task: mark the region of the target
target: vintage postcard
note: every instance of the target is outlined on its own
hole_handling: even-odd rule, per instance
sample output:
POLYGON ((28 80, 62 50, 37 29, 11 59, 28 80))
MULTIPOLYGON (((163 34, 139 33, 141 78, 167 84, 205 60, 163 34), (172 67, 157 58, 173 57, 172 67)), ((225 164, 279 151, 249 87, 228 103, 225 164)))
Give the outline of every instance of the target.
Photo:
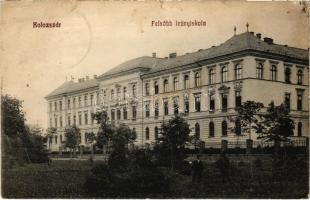
POLYGON ((102 0, 41 0, 0 1, 0 65, 1 87, 1 194, 3 198, 152 198, 156 199, 175 198, 307 198, 309 191, 309 14, 308 1, 215 1, 199 0, 195 1, 177 0, 124 1, 102 0))

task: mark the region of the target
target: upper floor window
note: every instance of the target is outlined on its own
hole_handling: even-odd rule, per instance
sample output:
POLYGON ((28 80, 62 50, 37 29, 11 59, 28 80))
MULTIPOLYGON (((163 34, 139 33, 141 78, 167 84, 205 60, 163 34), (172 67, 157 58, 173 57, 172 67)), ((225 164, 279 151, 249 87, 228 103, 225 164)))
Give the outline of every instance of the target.
POLYGON ((119 109, 117 109, 117 120, 120 120, 121 118, 121 110, 119 109))
POLYGON ((188 95, 185 95, 184 98, 184 113, 189 113, 189 99, 188 95))
POLYGON ((222 121, 222 136, 227 136, 227 132, 228 128, 227 123, 224 119, 224 121, 222 121))
POLYGON ((179 112, 178 98, 176 96, 173 100, 174 114, 178 114, 179 112))
POLYGON ((68 126, 71 126, 71 115, 69 114, 67 118, 67 122, 68 126))
POLYGON ((94 103, 93 104, 94 98, 93 94, 91 94, 90 97, 90 105, 92 106, 94 103))
POLYGON ((52 111, 52 102, 50 102, 49 105, 49 110, 52 111))
POLYGON ((154 84, 154 93, 157 94, 159 93, 159 86, 157 81, 155 81, 154 84))
POLYGON ((150 107, 149 103, 146 103, 145 106, 145 117, 148 117, 146 118, 150 117, 150 107))
POLYGON ((159 130, 157 126, 154 128, 155 138, 155 140, 159 140, 158 139, 159 130))
POLYGON ((103 90, 103 97, 106 98, 106 90, 103 90))
POLYGON ((190 76, 186 75, 184 77, 184 89, 188 89, 189 87, 189 77, 190 76))
POLYGON ((236 135, 241 135, 241 130, 242 132, 241 128, 241 124, 240 119, 237 119, 235 122, 235 131, 236 135))
POLYGON ((258 63, 256 69, 256 78, 259 79, 263 79, 263 64, 262 63, 258 63))
POLYGON ((126 99, 127 95, 127 87, 124 87, 123 90, 123 99, 126 99))
POLYGON ((114 98, 114 90, 112 88, 111 93, 111 100, 115 99, 114 98))
POLYGON ((86 94, 84 97, 84 106, 88 106, 88 100, 87 102, 88 99, 86 94))
POLYGON ((242 68, 241 64, 236 64, 235 67, 235 80, 238 80, 242 78, 242 68))
POLYGON ((54 110, 57 111, 57 102, 54 102, 54 110))
POLYGON ((111 120, 114 121, 115 119, 115 110, 113 108, 111 111, 111 120))
POLYGON ((196 72, 195 75, 195 87, 199 87, 200 85, 200 72, 196 72))
POLYGON ((59 109, 62 110, 62 101, 59 101, 59 109))
POLYGON ((78 106, 81 107, 82 99, 81 97, 78 97, 78 106))
POLYGON ((149 91, 149 83, 145 83, 145 95, 149 95, 150 94, 149 91))
POLYGON ((74 115, 73 118, 73 124, 76 125, 76 115, 74 115))
POLYGON ((123 107, 123 119, 126 120, 127 120, 127 108, 125 107, 123 107))
POLYGON ((302 96, 304 96, 300 93, 298 94, 297 95, 297 110, 300 111, 302 110, 302 96))
POLYGON ((136 106, 132 106, 132 120, 136 120, 137 114, 136 106))
POLYGON ((146 127, 145 134, 145 139, 148 140, 149 140, 149 129, 150 128, 146 127))
POLYGON ((209 109, 210 111, 214 111, 215 109, 215 96, 214 95, 210 95, 209 105, 209 109))
POLYGON ((228 102, 227 98, 227 94, 222 94, 222 112, 227 112, 228 102))
POLYGON ((121 88, 119 86, 116 90, 117 94, 117 98, 118 100, 121 96, 121 88))
POLYGON ((215 83, 215 70, 213 69, 209 69, 209 84, 211 84, 215 83))
POLYGON ((221 80, 222 82, 226 82, 228 79, 228 70, 227 66, 223 66, 225 67, 222 67, 221 72, 221 80))
POLYGON ((166 78, 164 81, 164 92, 168 92, 168 80, 166 78))
POLYGON ((82 125, 82 114, 80 113, 78 113, 78 124, 81 125, 82 125))
POLYGON ((302 122, 298 122, 298 127, 297 134, 299 137, 302 136, 302 122))
POLYGON ((84 114, 84 123, 87 124, 88 124, 88 113, 86 111, 84 114))
POLYGON ((291 83, 291 79, 290 81, 291 75, 291 70, 288 66, 285 70, 285 82, 287 83, 291 83))
POLYGON ((277 79, 277 66, 276 65, 272 65, 271 68, 271 80, 276 81, 277 79))
POLYGON ((168 115, 169 113, 168 101, 164 101, 164 115, 168 115))
POLYGON ((201 108, 201 99, 200 95, 196 95, 195 98, 195 110, 196 112, 200 112, 201 108))
POLYGON ((60 123, 60 127, 64 126, 63 125, 63 119, 61 115, 59 119, 60 123))
POLYGON ((200 127, 199 123, 196 123, 195 126, 195 140, 199 140, 200 138, 200 127))
POLYGON ((134 97, 138 96, 137 95, 136 85, 134 83, 132 86, 132 96, 134 97))
POLYGON ((303 79, 303 72, 300 68, 297 73, 297 84, 302 85, 303 79))
POLYGON ((287 108, 288 109, 290 110, 290 93, 285 93, 285 97, 284 101, 287 108))
POLYGON ((73 108, 77 107, 76 106, 76 98, 74 96, 73 101, 73 108))
POLYGON ((178 79, 179 78, 175 77, 173 78, 174 90, 175 91, 179 90, 178 89, 178 79))
POLYGON ((99 92, 97 92, 96 95, 96 104, 99 105, 99 100, 100 100, 99 96, 99 92))
POLYGON ((155 113, 155 117, 158 117, 159 115, 159 103, 157 99, 155 102, 155 107, 154 111, 155 113))
POLYGON ((241 92, 240 91, 236 91, 235 94, 235 107, 238 108, 240 107, 242 102, 240 101, 242 101, 241 98, 241 92))

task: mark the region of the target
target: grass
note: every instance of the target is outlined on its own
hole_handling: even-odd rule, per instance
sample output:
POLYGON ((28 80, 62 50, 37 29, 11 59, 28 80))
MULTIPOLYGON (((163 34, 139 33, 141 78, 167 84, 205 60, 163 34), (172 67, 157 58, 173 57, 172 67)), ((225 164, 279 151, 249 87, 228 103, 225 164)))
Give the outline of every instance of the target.
MULTIPOLYGON (((280 172, 282 176, 275 180, 272 179, 271 164, 269 160, 263 160, 262 164, 262 168, 258 169, 249 162, 232 162, 231 173, 231 182, 222 183, 221 174, 215 166, 214 162, 205 161, 204 166, 203 181, 199 184, 192 184, 189 176, 168 172, 169 170, 162 168, 163 172, 171 176, 173 181, 171 182, 169 196, 159 196, 163 198, 259 198, 300 198, 307 197, 308 193, 308 166, 303 167, 304 169, 284 171, 280 172)), ((91 198, 91 195, 87 194, 83 187, 85 181, 91 173, 91 164, 87 161, 60 161, 53 161, 51 166, 44 164, 30 164, 3 172, 2 179, 2 196, 6 198, 91 198)))

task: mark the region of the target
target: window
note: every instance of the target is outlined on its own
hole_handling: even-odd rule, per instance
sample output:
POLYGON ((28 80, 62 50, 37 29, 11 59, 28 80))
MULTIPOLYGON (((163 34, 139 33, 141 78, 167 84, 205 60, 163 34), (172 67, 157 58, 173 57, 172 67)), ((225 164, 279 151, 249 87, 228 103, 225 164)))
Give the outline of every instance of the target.
POLYGON ((298 125, 298 129, 297 134, 300 138, 302 135, 302 122, 299 122, 298 125))
POLYGON ((184 98, 184 113, 189 113, 189 99, 188 95, 185 95, 184 98))
POLYGON ((164 101, 164 115, 168 115, 169 113, 168 101, 164 101))
POLYGON ((154 84, 154 90, 155 94, 158 94, 159 92, 159 86, 157 81, 155 81, 154 84))
POLYGON ((91 119, 91 124, 94 124, 94 113, 91 113, 90 117, 91 119))
POLYGON ((71 126, 71 115, 68 115, 67 119, 68 123, 68 126, 71 126))
POLYGON ((303 72, 300 68, 297 73, 297 84, 302 85, 303 79, 303 72))
POLYGON ((198 140, 200 139, 200 127, 199 123, 196 123, 195 126, 195 139, 198 140))
POLYGON ((175 97, 173 100, 174 113, 176 116, 179 112, 178 98, 175 97))
POLYGON ((184 89, 189 89, 189 77, 190 76, 186 75, 184 77, 184 89))
POLYGON ((88 106, 88 99, 86 95, 84 97, 84 106, 88 106))
POLYGON ((60 143, 63 143, 63 139, 61 134, 60 137, 60 143))
POLYGON ((112 88, 111 93, 110 99, 113 100, 114 98, 114 90, 112 88))
POLYGON ((76 125, 76 115, 74 115, 73 118, 73 124, 76 125))
POLYGON ((136 120, 136 116, 137 118, 136 114, 137 116, 136 106, 132 106, 132 120, 136 120))
POLYGON ((156 126, 154 130, 155 136, 155 140, 158 140, 158 136, 159 130, 158 132, 158 127, 156 126))
POLYGON ((235 80, 238 80, 242 78, 242 68, 241 64, 236 64, 235 67, 235 80))
POLYGON ((148 140, 149 140, 149 129, 150 128, 146 127, 145 132, 145 139, 148 140))
POLYGON ((136 89, 136 85, 134 83, 132 86, 132 96, 135 97, 136 97, 137 93, 136 89))
POLYGON ((100 98, 99 97, 99 93, 97 91, 96 96, 96 104, 99 105, 99 102, 100 98))
POLYGON ((56 128, 57 126, 57 117, 54 118, 55 126, 56 128))
POLYGON ((57 102, 54 102, 54 110, 57 111, 57 102))
POLYGON ((76 98, 74 96, 73 101, 73 108, 77 107, 76 106, 76 98))
POLYGON ((133 127, 132 132, 136 137, 137 140, 138 136, 136 132, 136 129, 134 128, 133 127))
POLYGON ((125 107, 123 107, 123 116, 124 120, 127 120, 127 108, 125 107))
POLYGON ((227 98, 227 94, 222 94, 222 112, 227 112, 227 110, 228 104, 227 106, 228 103, 227 98))
POLYGON ((63 120, 61 115, 59 119, 60 121, 60 127, 63 127, 63 120))
POLYGON ((177 91, 178 89, 178 78, 176 77, 175 76, 173 80, 174 86, 174 91, 177 91))
POLYGON ((159 104, 157 100, 155 102, 155 107, 154 105, 155 108, 154 110, 155 114, 156 119, 159 115, 159 104))
POLYGON ((111 111, 111 120, 114 121, 115 119, 115 110, 113 108, 111 111))
POLYGON ((78 97, 78 106, 81 107, 81 101, 82 101, 81 97, 78 97))
POLYGON ((290 93, 285 93, 285 97, 284 101, 287 108, 288 109, 290 110, 290 93))
POLYGON ((67 101, 67 108, 70 109, 71 107, 71 102, 69 98, 67 101))
POLYGON ((120 120, 121 118, 121 110, 119 109, 117 109, 117 120, 120 120))
POLYGON ((146 105, 145 103, 145 117, 148 117, 146 118, 150 117, 150 106, 148 102, 146 105))
POLYGON ((90 104, 91 106, 95 103, 93 103, 94 98, 92 97, 94 97, 92 93, 90 96, 90 104))
POLYGON ((210 105, 209 103, 210 107, 210 111, 214 111, 215 109, 215 102, 214 95, 210 96, 210 105))
POLYGON ((58 137, 59 136, 55 135, 55 144, 57 144, 58 137))
POLYGON ((302 110, 302 94, 298 94, 297 97, 297 110, 300 111, 302 110))
POLYGON ((215 83, 215 70, 213 69, 209 69, 209 84, 211 84, 215 83))
POLYGON ((200 95, 196 95, 195 98, 195 110, 196 112, 200 112, 201 104, 201 99, 200 95))
POLYGON ((222 121, 222 136, 227 136, 227 130, 228 128, 227 123, 224 119, 224 121, 222 121))
POLYGON ((124 87, 123 90, 123 99, 126 99, 127 95, 127 87, 124 87))
POLYGON ((82 114, 80 112, 78 115, 78 124, 81 125, 82 125, 82 114))
POLYGON ((195 87, 199 87, 200 85, 200 72, 196 72, 195 75, 195 87))
POLYGON ((259 79, 263 79, 263 64, 262 63, 258 63, 256 69, 256 78, 259 79))
POLYGON ((117 94, 115 95, 117 95, 117 99, 120 99, 121 95, 121 88, 119 86, 116 90, 117 94))
POLYGON ((52 102, 49 103, 49 109, 51 113, 52 110, 52 102))
POLYGON ((149 83, 145 83, 145 95, 149 95, 149 83))
POLYGON ((164 92, 168 92, 168 80, 166 78, 164 81, 164 92))
POLYGON ((86 111, 84 114, 84 122, 86 126, 88 123, 88 113, 86 111))
POLYGON ((235 122, 235 131, 236 135, 241 135, 241 124, 240 119, 237 119, 235 122))
POLYGON ((290 77, 291 75, 291 70, 288 66, 285 70, 285 82, 287 83, 291 83, 290 77))
POLYGON ((62 110, 62 101, 59 101, 59 109, 62 110))
POLYGON ((214 124, 215 123, 211 122, 209 124, 209 137, 214 137, 214 124))
POLYGON ((226 82, 228 79, 228 70, 227 66, 223 66, 225 67, 222 67, 221 72, 221 80, 222 82, 226 82))
POLYGON ((241 101, 241 92, 240 91, 236 91, 235 94, 235 107, 238 108, 240 107, 242 102, 241 101))
POLYGON ((276 81, 277 79, 277 66, 276 65, 272 65, 271 68, 271 80, 276 81))
POLYGON ((49 127, 53 127, 52 122, 52 118, 50 118, 49 123, 49 127))

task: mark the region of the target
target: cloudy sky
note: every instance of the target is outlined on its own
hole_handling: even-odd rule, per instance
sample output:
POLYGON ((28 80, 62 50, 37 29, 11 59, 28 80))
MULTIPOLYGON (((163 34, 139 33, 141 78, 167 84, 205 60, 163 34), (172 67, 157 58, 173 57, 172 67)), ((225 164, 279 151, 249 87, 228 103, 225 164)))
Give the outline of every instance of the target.
POLYGON ((237 26, 237 33, 246 32, 246 22, 250 23, 249 30, 262 33, 263 37, 273 37, 275 43, 304 48, 308 48, 308 19, 305 14, 301 12, 302 7, 297 2, 256 2, 234 1, 172 1, 162 3, 158 1, 136 2, 88 1, 18 1, 13 2, 1 2, 0 12, 1 16, 0 27, 0 75, 3 79, 3 91, 24 101, 24 109, 28 123, 33 124, 37 123, 45 127, 47 126, 47 105, 44 96, 63 83, 67 77, 74 76, 75 80, 80 77, 98 75, 127 60, 141 56, 151 56, 152 52, 156 52, 159 57, 165 57, 171 52, 175 52, 179 55, 220 44, 233 36, 233 27, 237 26), (152 20, 204 20, 208 24, 204 27, 151 27, 152 20), (33 22, 61 22, 61 28, 43 29, 33 28, 33 22))

